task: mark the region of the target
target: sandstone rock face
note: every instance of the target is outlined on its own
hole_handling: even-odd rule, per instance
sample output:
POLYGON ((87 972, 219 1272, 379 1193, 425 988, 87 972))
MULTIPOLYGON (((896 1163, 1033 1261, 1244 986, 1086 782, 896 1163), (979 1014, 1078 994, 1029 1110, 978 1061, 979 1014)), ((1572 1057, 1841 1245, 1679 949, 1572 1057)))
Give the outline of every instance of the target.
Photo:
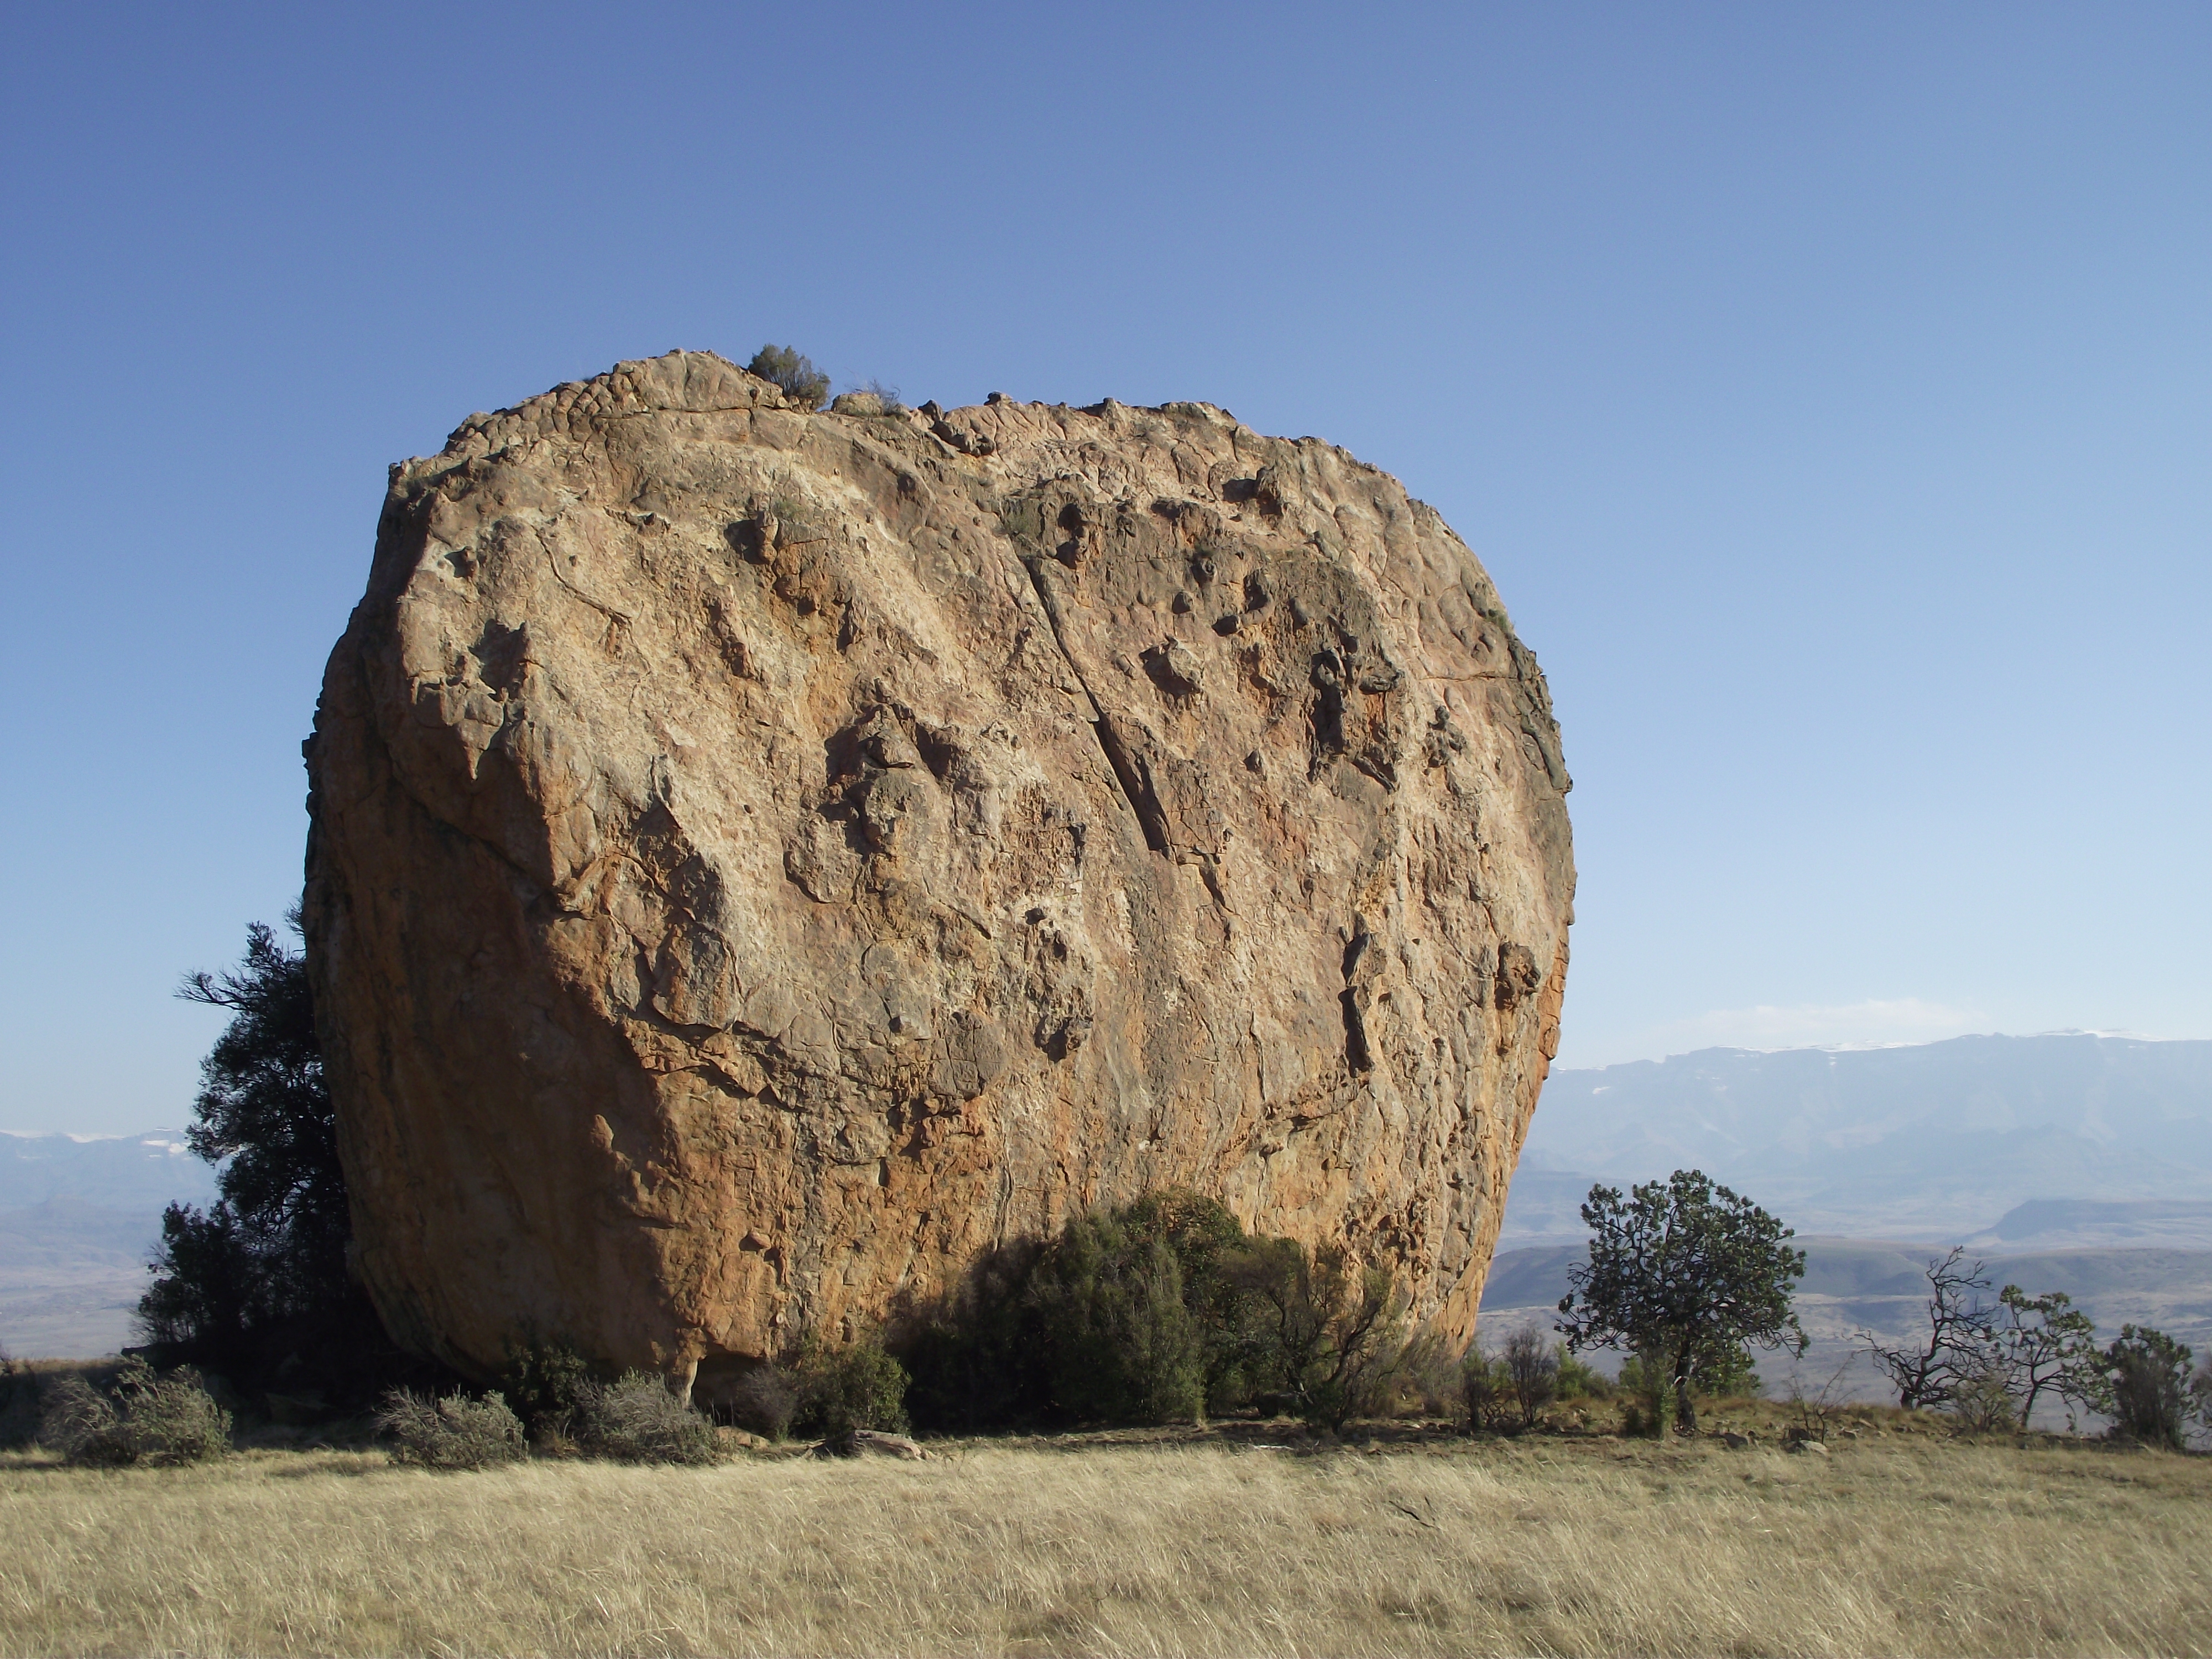
POLYGON ((364 1279, 397 1338, 481 1376, 519 1340, 562 1337, 603 1361, 687 1376, 900 1314, 991 1243, 1170 1183, 1217 1194, 1251 1228, 1346 1244, 1401 1274, 1419 1317, 1458 1340, 1469 1335, 1513 1165, 1556 1042, 1573 882, 1564 769, 1545 683, 1469 550, 1392 478, 1321 441, 1263 439, 1212 406, 1039 406, 807 414, 720 357, 678 352, 465 422, 438 456, 393 468, 368 591, 331 659, 312 741, 308 943, 364 1279))

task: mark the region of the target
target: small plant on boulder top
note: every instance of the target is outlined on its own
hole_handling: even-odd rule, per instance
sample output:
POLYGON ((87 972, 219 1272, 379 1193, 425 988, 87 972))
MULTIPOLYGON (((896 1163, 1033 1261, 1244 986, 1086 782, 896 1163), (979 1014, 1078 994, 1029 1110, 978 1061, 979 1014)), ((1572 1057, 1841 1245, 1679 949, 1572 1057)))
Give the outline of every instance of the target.
POLYGON ((828 396, 830 383, 828 376, 818 370, 807 357, 787 346, 763 345, 747 365, 749 372, 777 386, 793 401, 809 411, 818 409, 828 396))

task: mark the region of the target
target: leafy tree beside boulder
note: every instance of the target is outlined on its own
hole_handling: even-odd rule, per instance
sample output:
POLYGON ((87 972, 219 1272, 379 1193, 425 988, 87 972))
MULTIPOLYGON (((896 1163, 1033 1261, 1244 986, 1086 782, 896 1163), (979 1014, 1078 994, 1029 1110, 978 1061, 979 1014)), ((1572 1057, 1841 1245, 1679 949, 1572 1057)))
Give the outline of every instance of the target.
POLYGON ((1157 1423, 1194 1417, 1204 1410, 1205 1344, 1198 1320, 1186 1303, 1186 1282, 1180 1258, 1163 1230, 1139 1213, 1101 1210, 1074 1217, 1040 1261, 1029 1292, 1042 1331, 1048 1337, 1048 1381, 1055 1407, 1073 1419, 1157 1423))
POLYGON ((186 1000, 230 1011, 232 1019, 201 1066, 203 1083, 188 1139, 193 1153, 220 1168, 218 1200, 208 1211, 173 1204, 165 1213, 155 1280, 139 1304, 139 1318, 149 1336, 219 1363, 234 1363, 251 1332, 276 1320, 326 1307, 353 1294, 344 1263, 350 1223, 303 956, 287 950, 267 925, 254 923, 241 964, 228 974, 192 974, 179 992, 186 1000))
POLYGON ((1570 1292, 1559 1304, 1558 1326, 1571 1348, 1627 1346, 1661 1394, 1671 1394, 1678 1427, 1687 1433, 1696 1428, 1694 1395, 1720 1371, 1740 1369, 1746 1346, 1803 1351, 1807 1340, 1792 1310, 1793 1287, 1804 1273, 1805 1254, 1786 1243, 1795 1232, 1753 1203, 1697 1171, 1677 1171, 1666 1182, 1635 1186, 1626 1197, 1618 1188, 1595 1185, 1580 1212, 1591 1233, 1587 1261, 1569 1269, 1570 1292))
POLYGON ((351 1222, 304 955, 288 947, 267 925, 251 925, 244 958, 229 972, 191 974, 179 993, 186 1000, 227 1011, 232 1018, 202 1064, 202 1084, 187 1140, 196 1155, 218 1167, 218 1200, 207 1209, 173 1204, 165 1213, 150 1285, 138 1304, 137 1320, 160 1363, 195 1363, 250 1389, 345 1395, 365 1403, 393 1381, 445 1381, 436 1367, 400 1356, 346 1265, 351 1222))

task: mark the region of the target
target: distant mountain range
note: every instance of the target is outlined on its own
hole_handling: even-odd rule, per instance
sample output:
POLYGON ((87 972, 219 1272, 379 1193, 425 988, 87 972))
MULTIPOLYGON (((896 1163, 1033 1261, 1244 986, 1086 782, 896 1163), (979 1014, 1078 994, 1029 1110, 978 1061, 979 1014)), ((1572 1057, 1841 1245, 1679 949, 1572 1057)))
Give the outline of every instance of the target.
MULTIPOLYGON (((1745 1194, 1796 1228, 1809 1255, 1798 1310, 1814 1345, 1802 1370, 1822 1375, 1851 1352, 1860 1328, 1900 1338, 1921 1320, 1927 1258, 1955 1242, 1986 1257, 1994 1283, 2067 1291, 2112 1335, 2123 1322, 2154 1323, 2203 1352, 2212 1346, 2212 1044, 2063 1034, 2026 1037, 1984 1036, 1875 1050, 1706 1050, 1664 1060, 1553 1073, 1531 1127, 1482 1304, 1486 1330, 1547 1322, 1587 1239, 1577 1209, 1594 1182, 1625 1186, 1694 1167, 1745 1194)), ((1875 1391, 1863 1366, 1856 1392, 1875 1391)))
POLYGON ((130 1338, 130 1317, 148 1280, 144 1265, 159 1239, 161 1212, 173 1200, 205 1205, 215 1196, 215 1172, 189 1152, 182 1130, 159 1130, 136 1136, 87 1138, 0 1133, 0 1346, 18 1357, 93 1355, 112 1352, 130 1338))
POLYGON ((1541 1098, 1511 1192, 1503 1243, 1522 1245, 1581 1237, 1577 1206, 1594 1180, 1625 1184, 1696 1167, 1744 1193, 1805 1232, 1908 1239, 1974 1239, 2009 1247, 2126 1243, 2212 1246, 2212 1042, 2149 1042, 2078 1033, 2024 1037, 1974 1036, 1918 1046, 1862 1050, 1706 1050, 1661 1060, 1553 1073, 1541 1098))

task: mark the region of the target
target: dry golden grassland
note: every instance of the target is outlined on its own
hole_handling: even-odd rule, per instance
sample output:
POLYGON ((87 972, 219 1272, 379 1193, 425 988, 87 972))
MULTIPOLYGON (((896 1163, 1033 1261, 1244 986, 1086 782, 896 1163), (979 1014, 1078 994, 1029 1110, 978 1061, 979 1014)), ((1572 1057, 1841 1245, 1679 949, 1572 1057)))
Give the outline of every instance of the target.
POLYGON ((7 1654, 1616 1654, 2212 1653, 2212 1459, 2060 1445, 1975 1444, 1869 1431, 1823 1456, 1701 1440, 1662 1444, 1558 1437, 1484 1442, 1437 1437, 1383 1449, 1305 1452, 1213 1442, 1123 1444, 969 1443, 926 1463, 751 1456, 698 1470, 543 1461, 478 1475, 392 1468, 380 1453, 259 1450, 188 1470, 74 1471, 30 1455, 0 1460, 0 1647, 7 1654))

